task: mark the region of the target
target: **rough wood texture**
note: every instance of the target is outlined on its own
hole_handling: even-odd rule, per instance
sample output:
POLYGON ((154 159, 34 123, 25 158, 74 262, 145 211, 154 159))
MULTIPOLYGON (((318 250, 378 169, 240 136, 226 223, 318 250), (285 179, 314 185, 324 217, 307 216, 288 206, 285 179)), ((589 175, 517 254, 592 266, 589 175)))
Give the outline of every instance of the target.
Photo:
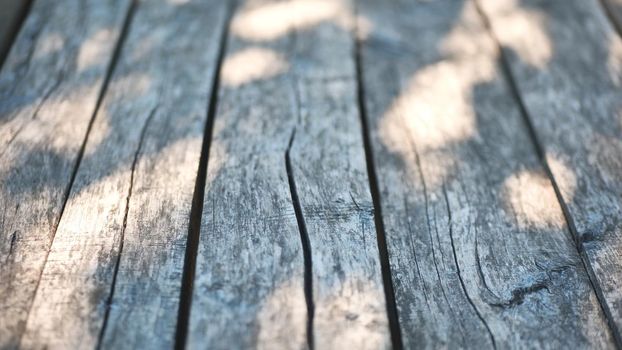
POLYGON ((173 348, 191 204, 198 166, 209 98, 226 12, 226 2, 201 0, 173 3, 162 0, 151 0, 138 4, 116 69, 92 128, 83 159, 56 234, 21 344, 26 348, 91 348, 96 346, 103 326, 103 348, 173 348), (105 324, 107 308, 110 316, 105 324))
POLYGON ((517 348, 612 347, 612 340, 604 316, 570 236, 553 188, 543 169, 516 104, 496 63, 497 51, 471 1, 442 0, 429 2, 407 1, 380 2, 365 0, 360 2, 359 34, 362 38, 362 63, 368 120, 400 324, 405 348, 467 347, 472 348, 517 348))
POLYGON ((336 8, 321 24, 294 32, 294 52, 289 58, 294 68, 294 89, 298 123, 289 153, 292 166, 291 176, 295 184, 311 249, 313 276, 313 293, 314 311, 313 326, 314 344, 317 349, 381 349, 390 347, 390 336, 379 257, 373 205, 369 187, 358 105, 355 63, 355 38, 352 29, 354 18, 351 1, 333 1, 313 4, 315 11, 323 5, 336 8))
POLYGON ((247 347, 305 348, 306 320, 303 274, 303 244, 309 243, 312 268, 312 299, 314 309, 312 341, 317 348, 383 348, 389 345, 389 333, 374 222, 358 114, 351 25, 354 15, 349 1, 249 1, 240 8, 233 20, 228 50, 221 76, 222 88, 209 159, 206 191, 190 326, 189 347, 194 348, 206 344, 213 348, 247 347), (297 226, 294 207, 299 205, 301 210, 297 226))
POLYGON ((0 68, 2 65, 3 61, 13 42, 15 34, 19 28, 18 28, 29 1, 27 0, 0 0, 0 68))
POLYGON ((615 325, 615 334, 618 338, 622 320, 622 126, 620 114, 622 107, 622 41, 608 21, 597 1, 575 0, 556 2, 520 1, 522 2, 483 0, 481 4, 490 21, 495 35, 505 50, 510 69, 555 181, 574 227, 580 246, 592 271, 598 289, 604 297, 605 305, 615 325), (522 23, 522 37, 507 30, 508 23, 522 23))
POLYGON ((0 73, 0 282, 0 348, 13 348, 18 344, 60 215, 74 168, 106 74, 129 4, 128 0, 108 1, 41 1, 36 1, 0 73))
POLYGON ((289 44, 288 38, 281 38, 259 48, 245 42, 232 33, 229 40, 223 70, 229 70, 228 76, 221 70, 222 87, 219 92, 218 106, 208 160, 205 194, 193 292, 187 346, 191 349, 208 347, 214 349, 245 348, 305 348, 306 312, 303 275, 304 265, 300 236, 290 195, 284 155, 295 123, 294 112, 287 102, 292 98, 290 80, 277 71, 275 76, 264 76, 282 66, 275 52, 284 52, 289 44), (253 59, 254 66, 248 65, 246 59, 253 59))

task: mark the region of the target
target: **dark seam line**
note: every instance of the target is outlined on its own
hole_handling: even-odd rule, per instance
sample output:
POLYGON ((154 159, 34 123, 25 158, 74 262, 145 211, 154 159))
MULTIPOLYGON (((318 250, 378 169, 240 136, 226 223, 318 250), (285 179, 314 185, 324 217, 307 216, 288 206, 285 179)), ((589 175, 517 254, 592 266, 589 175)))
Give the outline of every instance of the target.
MULTIPOLYGON (((297 84, 301 78, 293 70, 292 75, 292 92, 297 123, 292 130, 291 136, 285 153, 286 171, 288 178, 288 182, 290 193, 299 231, 303 253, 303 288, 307 310, 306 338, 307 342, 307 349, 312 350, 314 347, 314 334, 313 330, 314 326, 315 307, 313 297, 313 277, 312 250, 310 240, 304 219, 304 215, 297 192, 293 171, 291 167, 290 151, 293 145, 297 126, 302 125, 301 100, 300 92, 297 84)), ((295 48, 298 36, 295 30, 290 33, 291 40, 289 49, 290 53, 293 57, 292 61, 296 61, 297 55, 295 48)))
POLYGON ((312 256, 311 245, 304 218, 302 207, 298 195, 291 162, 290 153, 295 137, 295 133, 296 129, 293 129, 285 155, 286 168, 291 197, 300 234, 301 242, 303 250, 304 268, 304 291, 307 308, 307 345, 310 350, 314 350, 313 324, 315 308, 313 298, 313 285, 312 256))
POLYGON ((228 5, 220 37, 220 44, 210 92, 209 103, 207 107, 207 118, 204 130, 201 150, 190 214, 188 233, 181 285, 179 305, 175 335, 175 349, 182 350, 186 347, 192 300, 193 287, 200 236, 203 206, 206 182, 208 159, 213 133, 214 120, 216 116, 218 101, 218 95, 220 83, 220 73, 226 50, 229 27, 236 2, 232 0, 228 5))
POLYGON ((368 178, 374 209, 374 217, 383 283, 387 313, 391 337, 392 347, 397 350, 403 349, 403 346, 394 289, 391 272, 388 249, 386 239, 386 233, 382 214, 380 194, 373 156, 373 150, 370 138, 370 131, 367 119, 367 110, 365 104, 365 100, 364 79, 362 69, 361 44, 360 40, 356 37, 357 28, 355 28, 355 44, 354 51, 357 85, 357 96, 363 143, 366 160, 368 178))
POLYGON ((581 259, 583 266, 587 273, 589 282, 597 297, 598 301, 614 339, 616 348, 622 349, 622 338, 614 321, 613 317, 593 269, 584 248, 581 237, 578 233, 568 206, 564 200, 560 190, 546 159, 545 152, 538 138, 534 127, 531 121, 529 113, 520 94, 518 86, 513 76, 507 55, 493 31, 491 24, 488 18, 485 14, 478 0, 474 0, 475 6, 497 48, 500 63, 503 74, 511 95, 520 109, 519 110, 539 159, 554 189, 556 196, 561 208, 571 236, 571 240, 575 242, 575 247, 581 259))
POLYGON ((7 58, 10 52, 13 45, 16 40, 21 29, 29 13, 32 6, 33 0, 20 0, 25 2, 21 9, 14 20, 9 31, 4 38, 0 38, 5 40, 5 41, 0 48, 0 72, 2 69, 3 65, 7 58))
MULTIPOLYGON (((46 254, 43 266, 39 275, 33 295, 36 296, 40 283, 51 249, 58 227, 64 213, 64 211, 80 165, 82 160, 89 135, 108 87, 113 71, 114 71, 132 19, 137 0, 132 0, 122 26, 122 29, 115 47, 112 58, 107 69, 105 78, 100 91, 95 107, 88 125, 84 139, 79 151, 77 157, 69 182, 63 194, 63 202, 59 216, 54 226, 54 232, 50 246, 46 254)), ((27 320, 31 314, 34 299, 30 301, 30 305, 27 320)), ((23 335, 24 328, 20 337, 20 342, 23 335)))
POLYGON ((127 196, 122 228, 120 238, 119 249, 115 263, 112 282, 111 284, 109 296, 106 301, 102 327, 98 339, 97 349, 101 349, 102 343, 108 323, 110 311, 114 295, 119 268, 124 245, 124 240, 130 205, 130 201, 132 194, 134 182, 135 172, 139 157, 141 152, 148 127, 150 123, 157 111, 158 106, 156 105, 149 114, 142 128, 137 149, 135 153, 131 168, 130 183, 127 196))

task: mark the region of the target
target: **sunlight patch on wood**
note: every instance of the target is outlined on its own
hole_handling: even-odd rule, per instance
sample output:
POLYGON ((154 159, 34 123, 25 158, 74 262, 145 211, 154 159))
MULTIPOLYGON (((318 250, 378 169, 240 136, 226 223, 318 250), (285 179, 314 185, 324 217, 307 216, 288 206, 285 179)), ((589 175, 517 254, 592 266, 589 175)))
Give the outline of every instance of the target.
POLYGON ((370 34, 374 32, 375 28, 374 27, 374 23, 368 18, 359 14, 355 19, 356 21, 356 33, 358 40, 364 40, 368 38, 370 34))
POLYGON ((509 48, 513 51, 525 62, 537 68, 541 69, 545 68, 552 58, 554 50, 550 37, 547 31, 547 19, 546 15, 536 10, 527 9, 517 0, 497 0, 490 3, 488 11, 494 16, 498 16, 504 24, 495 28, 495 34, 500 38, 501 42, 509 44, 509 48))
POLYGON ((449 56, 454 55, 464 57, 487 54, 491 56, 496 55, 497 47, 491 39, 489 34, 481 22, 481 17, 476 9, 473 0, 465 3, 460 14, 460 20, 456 22, 452 28, 438 44, 439 51, 449 56))
POLYGON ((63 48, 65 44, 65 40, 62 34, 52 32, 39 39, 39 41, 35 44, 38 45, 34 48, 33 59, 44 59, 46 56, 51 55, 59 51, 63 48))
POLYGON ((211 185, 219 175, 221 170, 226 163, 231 161, 229 154, 226 149, 225 144, 221 141, 217 139, 213 139, 210 145, 210 150, 208 166, 208 170, 206 176, 206 182, 205 193, 208 193, 211 187, 211 185))
POLYGON ((609 70, 611 76, 615 83, 619 86, 622 84, 622 41, 618 36, 614 35, 609 38, 609 46, 608 51, 607 66, 609 70))
POLYGON ((387 126, 397 124, 387 122, 386 119, 395 118, 403 118, 405 125, 409 131, 413 140, 421 151, 445 147, 451 144, 465 140, 474 136, 477 131, 474 111, 472 105, 471 90, 477 83, 487 81, 493 78, 495 73, 495 68, 490 60, 477 60, 471 59, 463 64, 443 61, 426 67, 419 71, 409 83, 404 92, 393 102, 380 126, 382 133, 390 138, 395 131, 387 130, 387 126))
MULTIPOLYGON (((111 280, 101 279, 103 269, 113 269, 112 260, 116 254, 110 254, 118 249, 129 181, 130 170, 119 170, 108 176, 89 184, 87 179, 76 179, 76 185, 84 188, 78 193, 72 194, 58 227, 41 279, 40 285, 33 303, 24 338, 28 340, 48 339, 50 348, 75 348, 79 343, 94 344, 98 335, 90 333, 85 329, 62 321, 68 317, 86 319, 92 314, 94 308, 99 310, 95 314, 102 316, 111 280), (80 254, 88 247, 93 247, 93 254, 80 254)), ((27 343, 22 345, 28 348, 32 347, 27 343)))
POLYGON ((291 332, 292 329, 299 330, 306 330, 307 314, 303 284, 286 281, 277 287, 270 295, 266 297, 257 315, 257 324, 260 325, 256 344, 258 349, 271 349, 276 348, 291 349, 298 348, 306 343, 306 336, 305 332, 291 332), (288 318, 285 322, 283 319, 284 315, 288 318))
POLYGON ((551 185, 549 178, 543 172, 539 171, 522 170, 506 179, 503 186, 505 198, 505 206, 509 211, 508 215, 513 218, 515 212, 521 213, 517 216, 526 219, 529 224, 525 227, 530 227, 534 225, 539 228, 563 228, 565 225, 565 221, 555 193, 551 185))
MULTIPOLYGON (((439 49, 444 52, 445 58, 417 69, 415 75, 401 87, 401 94, 396 97, 386 111, 378 126, 382 141, 388 149, 401 155, 406 159, 413 157, 415 148, 421 159, 427 158, 431 161, 421 161, 427 165, 421 169, 428 187, 432 191, 441 186, 455 166, 455 154, 450 148, 474 138, 478 137, 476 112, 473 105, 476 88, 495 79, 497 72, 494 60, 490 58, 496 50, 481 24, 477 23, 475 7, 467 6, 462 11, 461 17, 441 42, 439 49)), ((409 171, 411 179, 417 183, 416 167, 409 171)))
MULTIPOLYGON (((198 167, 196 163, 198 159, 197 155, 202 145, 202 137, 198 135, 194 136, 190 136, 177 140, 160 150, 154 150, 146 145, 143 146, 137 171, 149 179, 149 187, 144 189, 147 191, 154 190, 156 188, 166 189, 171 187, 186 186, 188 184, 193 184, 196 179, 198 167), (158 176, 154 176, 150 174, 158 174, 158 176)), ((164 190, 159 197, 159 201, 166 201, 166 196, 173 195, 171 203, 178 203, 173 198, 181 193, 170 193, 164 190)), ((179 117, 179 120, 188 120, 188 117, 179 117)), ((190 193, 192 192, 184 189, 183 193, 190 193)), ((140 191, 141 187, 136 187, 135 190, 140 191)))
POLYGON ((152 79, 148 73, 132 73, 130 74, 126 74, 122 76, 116 76, 114 80, 110 82, 109 91, 123 91, 123 95, 117 98, 140 97, 150 92, 152 85, 152 79))
POLYGON ((256 47, 252 47, 238 52, 227 58, 223 64, 221 76, 224 85, 231 87, 236 87, 251 82, 276 76, 285 72, 289 69, 289 64, 281 55, 272 50, 256 47))
POLYGON ((556 157, 550 154, 546 154, 546 161, 550 169, 554 176, 555 181, 563 196, 565 201, 569 202, 573 199, 575 191, 577 187, 577 179, 576 175, 569 165, 559 157, 556 157))
POLYGON ((378 329, 388 329, 384 299, 384 292, 382 286, 370 281, 366 276, 351 274, 346 280, 338 284, 339 294, 331 292, 315 297, 316 309, 315 322, 314 326, 315 344, 316 349, 381 349, 390 347, 389 332, 379 332, 378 329), (323 319, 327 323, 320 323, 323 319))
POLYGON ((60 155, 72 154, 81 148, 84 138, 84 126, 85 118, 91 118, 90 108, 94 103, 100 86, 96 86, 84 87, 78 91, 72 91, 66 94, 60 94, 55 98, 50 98, 46 103, 46 108, 40 110, 35 119, 30 122, 27 128, 22 131, 15 142, 32 145, 38 145, 48 151, 52 151, 60 155), (55 136, 44 145, 40 144, 41 140, 41 135, 51 134, 55 136), (62 119, 57 117, 62 115, 62 119))
POLYGON ((307 28, 327 20, 335 20, 343 9, 342 1, 334 0, 296 0, 275 3, 250 9, 244 11, 233 20, 232 25, 232 33, 240 37, 249 40, 274 40, 284 35, 292 29, 302 29, 307 28))
POLYGON ((78 72, 81 72, 94 66, 107 65, 109 57, 106 55, 109 51, 109 43, 116 38, 117 32, 111 28, 106 28, 100 30, 84 41, 78 54, 77 62, 78 72))

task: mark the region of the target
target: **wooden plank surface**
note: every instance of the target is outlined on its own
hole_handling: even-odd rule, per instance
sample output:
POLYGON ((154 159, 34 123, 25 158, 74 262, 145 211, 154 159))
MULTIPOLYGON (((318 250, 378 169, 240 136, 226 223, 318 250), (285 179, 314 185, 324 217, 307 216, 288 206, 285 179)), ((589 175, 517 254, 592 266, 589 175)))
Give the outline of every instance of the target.
POLYGON ((359 348, 384 348, 389 346, 389 333, 373 216, 357 107, 352 31, 353 11, 349 1, 247 1, 235 14, 221 77, 222 88, 208 163, 207 180, 190 322, 189 348, 198 348, 207 343, 211 348, 302 348, 312 344, 321 349, 342 348, 347 345, 359 348), (307 323, 312 315, 311 335, 307 333, 307 323), (305 306, 305 291, 310 305, 305 306))
POLYGON ((542 167, 516 103, 497 64, 498 51, 471 1, 381 2, 361 0, 359 28, 365 101, 379 191, 402 337, 405 348, 517 348, 612 347, 612 338, 602 311, 569 233, 552 185, 542 167))
POLYGON ((175 3, 162 0, 152 0, 138 3, 118 64, 92 128, 83 159, 58 228, 30 315, 22 343, 25 348, 94 348, 101 337, 103 348, 172 348, 174 344, 183 268, 193 192, 197 174, 211 85, 215 71, 227 4, 221 1, 197 0, 175 3))
MULTIPOLYGON (((201 348, 206 344, 215 349, 264 347, 289 348, 305 348, 307 312, 304 291, 304 265, 302 247, 290 194, 285 163, 285 154, 295 122, 288 102, 291 98, 291 81, 281 74, 286 65, 276 52, 284 52, 290 44, 289 37, 280 37, 267 44, 257 47, 230 33, 226 54, 220 78, 221 85, 208 160, 204 201, 187 342, 188 349, 201 348), (256 63, 252 66, 246 65, 249 60, 256 63)), ((239 12, 234 21, 244 12, 239 12)))
POLYGON ((61 212, 73 171, 98 99, 129 4, 128 0, 108 1, 50 1, 40 0, 35 3, 0 73, 0 216, 0 313, 0 348, 12 348, 18 344, 61 212))
POLYGON ((619 342, 622 323, 622 127, 620 115, 622 108, 622 42, 597 1, 573 0, 561 2, 524 1, 520 3, 482 0, 481 5, 491 23, 494 34, 504 48, 509 67, 565 206, 580 248, 584 255, 605 307, 615 325, 615 335, 619 342), (508 24, 519 23, 522 29, 520 36, 508 29, 508 24))
POLYGON ((378 349, 390 347, 390 336, 380 264, 373 205, 369 187, 357 96, 357 80, 355 64, 354 10, 351 1, 331 1, 312 3, 314 12, 326 7, 326 18, 315 26, 294 32, 294 52, 289 58, 294 66, 294 89, 298 122, 288 154, 291 161, 291 175, 302 210, 305 228, 309 238, 312 259, 314 315, 313 322, 314 345, 318 349, 378 349))

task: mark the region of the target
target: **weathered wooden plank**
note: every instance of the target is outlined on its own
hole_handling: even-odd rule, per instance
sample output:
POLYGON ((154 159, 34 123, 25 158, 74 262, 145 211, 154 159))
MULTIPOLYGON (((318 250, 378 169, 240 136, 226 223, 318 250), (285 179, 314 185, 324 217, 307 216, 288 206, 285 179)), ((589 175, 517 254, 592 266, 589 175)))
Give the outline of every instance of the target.
POLYGON ((0 317, 0 348, 13 348, 18 344, 61 212, 73 171, 98 99, 129 4, 128 0, 108 1, 51 1, 41 0, 35 2, 0 73, 0 216, 0 317))
POLYGON ((222 87, 208 164, 207 181, 188 343, 193 348, 206 344, 212 348, 305 348, 306 318, 313 316, 311 341, 318 348, 383 348, 389 345, 389 333, 372 209, 357 105, 352 32, 353 10, 349 1, 249 1, 241 6, 233 19, 227 53, 221 75, 222 87), (314 307, 314 315, 306 314, 302 263, 312 268, 306 287, 314 307), (297 226, 295 207, 300 209, 297 226), (303 261, 303 250, 310 255, 303 261))
POLYGON ((294 90, 298 122, 289 153, 292 170, 291 174, 300 203, 312 254, 314 318, 313 328, 314 344, 317 349, 378 349, 390 347, 390 337, 374 218, 374 210, 368 181, 357 96, 357 79, 355 65, 354 13, 351 1, 334 1, 313 3, 314 11, 325 6, 327 15, 318 25, 295 32, 295 50, 291 59, 294 66, 294 90))
POLYGON ((157 23, 162 33, 156 35, 160 58, 153 69, 161 72, 160 82, 168 92, 158 95, 162 104, 147 130, 136 166, 120 264, 107 328, 103 340, 104 347, 114 349, 126 345, 142 348, 173 348, 184 258, 186 249, 190 210, 194 186, 196 181, 207 110, 213 81, 215 77, 222 36, 228 15, 229 1, 215 0, 192 0, 176 6, 173 12, 165 10, 162 1, 155 1, 150 7, 143 10, 141 33, 136 33, 137 46, 142 45, 146 37, 153 35, 153 23, 157 23), (164 27, 164 19, 171 21, 164 27))
POLYGON ((196 0, 176 3, 160 0, 149 0, 138 4, 117 66, 92 128, 85 150, 85 156, 80 166, 46 264, 22 341, 24 348, 93 348, 101 337, 103 348, 173 348, 193 191, 196 178, 209 99, 228 3, 222 1, 196 0))
POLYGON ((291 82, 279 72, 285 64, 275 52, 284 51, 289 43, 289 37, 279 39, 260 48, 245 44, 242 40, 234 36, 227 41, 228 51, 223 68, 227 73, 221 72, 222 87, 219 92, 218 105, 208 159, 205 194, 187 341, 189 349, 208 347, 214 349, 241 348, 305 348, 306 313, 303 276, 303 255, 295 215, 290 196, 284 157, 295 121, 292 115, 293 111, 287 102, 291 98, 291 82), (248 65, 251 60, 255 66, 248 65))
POLYGON ((0 0, 0 8, 2 9, 0 12, 0 68, 2 63, 13 42, 14 37, 19 28, 20 23, 29 2, 28 0, 22 0, 18 1, 14 0, 0 0))
POLYGON ((163 0, 149 0, 138 4, 117 66, 92 128, 85 150, 85 157, 80 166, 46 264, 22 341, 24 348, 93 348, 102 334, 103 348, 173 348, 191 204, 198 166, 209 98, 228 4, 222 1, 196 0, 175 3, 163 0))
POLYGON ((622 128, 620 116, 622 105, 622 41, 608 21, 597 1, 574 0, 561 2, 524 1, 520 3, 485 0, 481 4, 490 21, 495 35, 505 50, 505 56, 553 177, 573 225, 577 240, 590 268, 606 309, 615 325, 615 335, 619 342, 622 323, 622 128), (508 24, 521 27, 522 36, 516 35, 508 24))
POLYGON ((381 2, 361 0, 359 29, 365 102, 386 237, 401 331, 405 348, 491 348, 515 348, 612 347, 612 340, 606 321, 569 233, 552 185, 542 167, 518 108, 497 65, 497 50, 472 2, 443 0, 426 2, 410 1, 381 2))

